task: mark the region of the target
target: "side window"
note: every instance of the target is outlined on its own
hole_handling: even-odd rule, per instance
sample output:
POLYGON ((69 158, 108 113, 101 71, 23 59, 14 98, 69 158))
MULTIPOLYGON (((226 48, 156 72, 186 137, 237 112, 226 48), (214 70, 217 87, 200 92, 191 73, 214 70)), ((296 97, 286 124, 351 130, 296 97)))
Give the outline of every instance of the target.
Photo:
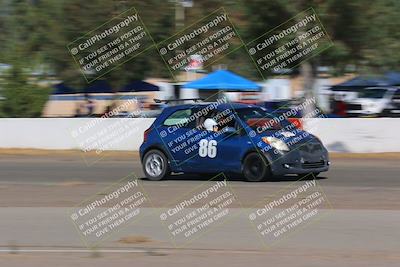
POLYGON ((212 131, 220 131, 227 127, 237 128, 236 127, 236 122, 235 115, 233 111, 229 109, 225 109, 227 110, 220 111, 216 111, 214 110, 200 117, 197 122, 197 128, 203 130, 207 129, 206 128, 205 123, 207 119, 212 119, 216 124, 217 129, 212 131))
POLYGON ((229 109, 227 109, 222 111, 221 111, 216 114, 215 119, 216 119, 218 124, 219 130, 221 130, 227 127, 235 128, 236 124, 236 122, 235 115, 233 111, 229 109))
POLYGON ((183 110, 178 110, 173 113, 167 118, 165 120, 163 124, 165 126, 171 126, 188 127, 192 127, 195 123, 195 121, 190 121, 190 117, 192 114, 192 110, 190 109, 181 109, 183 110))

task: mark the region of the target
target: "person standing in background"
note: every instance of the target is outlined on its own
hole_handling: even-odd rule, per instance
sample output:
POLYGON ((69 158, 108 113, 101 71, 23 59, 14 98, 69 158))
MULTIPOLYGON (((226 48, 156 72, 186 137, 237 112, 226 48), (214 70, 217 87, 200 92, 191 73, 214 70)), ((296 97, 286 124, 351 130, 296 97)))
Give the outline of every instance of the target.
POLYGON ((95 108, 95 104, 93 100, 89 99, 87 99, 86 108, 87 112, 86 116, 87 114, 88 117, 93 115, 94 113, 95 108))

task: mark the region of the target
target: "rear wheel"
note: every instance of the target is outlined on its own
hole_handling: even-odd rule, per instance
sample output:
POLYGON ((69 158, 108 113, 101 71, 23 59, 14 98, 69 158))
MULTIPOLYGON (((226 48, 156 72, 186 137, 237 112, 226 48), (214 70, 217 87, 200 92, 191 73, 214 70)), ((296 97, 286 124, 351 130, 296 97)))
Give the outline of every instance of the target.
POLYGON ((170 174, 170 169, 168 160, 164 153, 159 150, 153 149, 155 150, 151 150, 146 153, 143 159, 143 169, 146 176, 149 180, 156 181, 160 180, 164 178, 170 174))
POLYGON ((246 180, 250 182, 259 182, 265 180, 270 174, 270 170, 266 160, 263 156, 258 153, 254 152, 253 152, 246 156, 244 160, 243 165, 243 174, 246 180))

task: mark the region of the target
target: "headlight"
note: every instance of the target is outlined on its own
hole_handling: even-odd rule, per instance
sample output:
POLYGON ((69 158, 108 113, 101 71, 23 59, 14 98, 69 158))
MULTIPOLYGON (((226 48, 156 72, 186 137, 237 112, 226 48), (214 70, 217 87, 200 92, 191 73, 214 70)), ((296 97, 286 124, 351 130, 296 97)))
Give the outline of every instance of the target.
POLYGON ((286 143, 279 139, 275 137, 262 137, 263 142, 264 142, 268 144, 272 147, 278 150, 283 151, 289 151, 289 147, 286 144, 286 143))

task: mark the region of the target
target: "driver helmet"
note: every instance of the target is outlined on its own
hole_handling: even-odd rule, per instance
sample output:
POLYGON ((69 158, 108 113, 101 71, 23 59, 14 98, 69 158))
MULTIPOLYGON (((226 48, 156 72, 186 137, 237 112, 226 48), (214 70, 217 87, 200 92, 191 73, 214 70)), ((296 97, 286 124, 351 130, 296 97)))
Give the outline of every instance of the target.
POLYGON ((218 126, 217 122, 213 119, 211 118, 207 118, 204 123, 204 125, 205 129, 209 131, 213 131, 214 130, 214 126, 218 126))

